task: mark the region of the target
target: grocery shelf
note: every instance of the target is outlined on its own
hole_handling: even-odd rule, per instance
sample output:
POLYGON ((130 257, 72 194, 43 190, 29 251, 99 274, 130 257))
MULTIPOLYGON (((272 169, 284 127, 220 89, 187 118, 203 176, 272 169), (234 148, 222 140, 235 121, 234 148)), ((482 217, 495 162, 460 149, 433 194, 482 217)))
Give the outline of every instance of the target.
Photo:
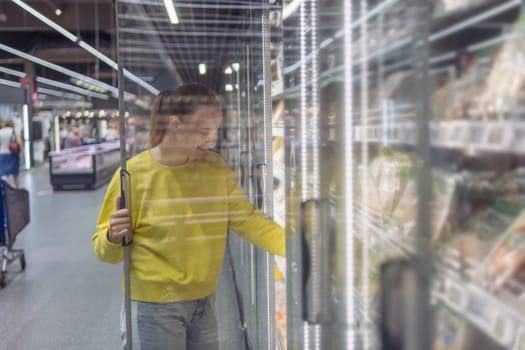
MULTIPOLYGON (((495 265, 493 251, 501 250, 509 236, 498 225, 508 219, 516 220, 514 210, 523 211, 523 158, 514 155, 525 155, 525 108, 521 99, 524 77, 514 66, 519 67, 523 57, 524 13, 522 0, 497 0, 431 1, 433 13, 420 11, 419 3, 390 0, 341 6, 345 13, 333 19, 346 24, 346 28, 321 30, 314 38, 311 15, 315 5, 304 5, 300 24, 289 19, 290 25, 303 29, 300 46, 294 44, 295 37, 285 38, 284 50, 292 51, 279 77, 284 89, 275 92, 271 98, 286 100, 287 120, 296 127, 292 146, 301 147, 304 164, 318 161, 306 153, 314 141, 302 134, 301 125, 318 125, 329 130, 324 136, 334 145, 334 159, 344 164, 334 169, 344 180, 321 175, 327 187, 336 184, 341 192, 333 194, 337 218, 349 224, 335 230, 346 246, 326 251, 346 267, 343 286, 347 286, 351 324, 357 347, 367 342, 376 329, 379 266, 384 262, 400 258, 413 264, 418 295, 410 294, 417 302, 417 320, 423 327, 417 348, 431 349, 458 348, 481 348, 490 337, 506 348, 525 349, 525 295, 514 270, 504 270, 509 276, 504 285, 489 282, 495 265), (438 311, 447 309, 459 322, 457 335, 438 311), (436 326, 430 322, 430 310, 437 305, 436 326), (429 292, 435 297, 430 305, 423 303, 429 292), (418 238, 430 235, 427 247, 418 238), (417 139, 423 130, 425 139, 417 139)), ((522 254, 523 244, 514 242, 511 248, 522 254)), ((400 322, 401 334, 410 325, 400 322)), ((299 205, 301 200, 287 197, 294 204, 299 205)), ((522 265, 521 255, 513 258, 522 265)))
MULTIPOLYGON (((492 6, 479 14, 474 11, 471 11, 462 19, 453 24, 441 29, 430 35, 429 41, 434 42, 473 26, 483 21, 494 17, 507 11, 517 8, 522 5, 521 0, 511 0, 495 6, 492 6)), ((367 61, 371 62, 378 57, 385 58, 387 55, 404 48, 413 42, 412 38, 403 38, 401 35, 397 40, 390 44, 385 48, 378 50, 369 54, 367 61)), ((370 19, 374 15, 396 4, 398 0, 387 0, 377 5, 352 25, 352 29, 357 29, 361 21, 370 19)), ((313 54, 317 54, 322 50, 330 47, 344 36, 344 30, 340 30, 330 37, 321 42, 318 50, 309 54, 304 58, 308 61, 312 59, 313 54)), ((289 74, 300 68, 302 61, 298 61, 293 64, 283 69, 283 75, 289 74)), ((352 65, 356 66, 360 64, 362 60, 357 58, 352 65)), ((442 20, 444 16, 439 19, 442 20)), ((484 4, 486 5, 487 1, 484 4)))
POLYGON ((518 303, 516 299, 501 291, 495 293, 491 293, 473 282, 467 281, 449 273, 442 278, 441 285, 435 292, 437 299, 444 303, 485 332, 499 344, 509 348, 522 349, 525 336, 525 309, 518 303))
MULTIPOLYGON (((472 152, 495 152, 521 154, 525 154, 525 122, 516 120, 502 121, 477 121, 460 120, 430 123, 431 146, 443 148, 462 149, 472 152)), ((354 141, 359 142, 382 143, 387 139, 389 145, 416 145, 416 127, 415 123, 406 122, 386 126, 378 125, 371 125, 366 127, 354 126, 354 141)))

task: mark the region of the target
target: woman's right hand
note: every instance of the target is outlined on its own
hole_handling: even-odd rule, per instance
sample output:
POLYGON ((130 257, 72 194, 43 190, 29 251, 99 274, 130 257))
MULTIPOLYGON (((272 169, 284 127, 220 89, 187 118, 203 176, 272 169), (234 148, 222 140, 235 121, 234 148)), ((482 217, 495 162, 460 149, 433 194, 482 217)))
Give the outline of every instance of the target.
POLYGON ((120 202, 120 197, 118 197, 116 201, 116 209, 110 216, 110 225, 107 233, 107 237, 110 242, 114 243, 118 243, 122 242, 122 239, 128 235, 131 231, 131 217, 128 209, 125 208, 121 209, 120 202))

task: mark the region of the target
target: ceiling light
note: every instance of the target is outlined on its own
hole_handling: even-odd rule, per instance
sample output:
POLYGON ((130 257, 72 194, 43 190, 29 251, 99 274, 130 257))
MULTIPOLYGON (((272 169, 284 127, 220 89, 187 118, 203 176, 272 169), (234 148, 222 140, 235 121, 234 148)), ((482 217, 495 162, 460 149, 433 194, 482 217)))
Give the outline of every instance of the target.
POLYGON ((11 81, 3 79, 0 79, 0 83, 1 85, 5 85, 17 88, 21 88, 21 83, 11 81))
POLYGON ((26 75, 24 72, 18 71, 11 69, 3 67, 0 67, 0 72, 1 72, 12 75, 22 78, 26 76, 26 75))
POLYGON ((228 75, 232 74, 232 72, 233 72, 231 67, 229 65, 224 71, 225 74, 228 75))
POLYGON ((237 72, 238 72, 240 68, 240 64, 236 62, 235 63, 231 63, 233 64, 231 65, 234 71, 235 70, 237 72))
POLYGON ((178 24, 179 22, 179 20, 176 11, 173 1, 174 0, 164 0, 164 4, 170 21, 172 24, 178 24))
POLYGON ((79 73, 73 71, 31 55, 25 53, 0 43, 0 50, 7 52, 35 63, 69 76, 88 82, 92 83, 94 85, 102 87, 108 90, 113 92, 118 93, 118 89, 112 86, 79 73))
MULTIPOLYGON (((39 12, 26 4, 20 0, 13 0, 13 2, 52 28, 90 53, 108 65, 114 70, 118 70, 118 66, 116 62, 112 60, 85 42, 79 39, 67 30, 43 15, 39 12)), ((141 86, 154 95, 158 94, 159 90, 139 78, 124 68, 124 73, 125 77, 141 86)), ((113 92, 116 96, 119 90, 114 88, 117 92, 113 92)))
POLYGON ((232 84, 226 84, 225 87, 225 91, 229 92, 233 91, 233 87, 232 84))
POLYGON ((62 10, 59 8, 58 7, 55 11, 56 16, 60 16, 62 14, 62 10))
MULTIPOLYGON (((106 95, 93 93, 75 86, 63 83, 53 80, 41 77, 36 77, 37 82, 57 87, 79 93, 88 96, 95 97, 101 99, 107 100, 109 98, 106 95)), ((26 74, 23 72, 11 69, 4 67, 0 67, 0 72, 16 76, 22 78, 26 77, 26 74)), ((83 81, 77 81, 82 85, 83 81)))
POLYGON ((200 63, 198 67, 199 71, 199 74, 202 75, 206 74, 207 68, 206 69, 206 64, 202 63, 201 64, 200 63))
POLYGON ((82 96, 75 94, 65 93, 61 91, 54 90, 41 87, 38 87, 37 92, 43 94, 48 95, 65 98, 75 100, 82 100, 83 98, 82 96))
POLYGON ((107 100, 109 96, 102 94, 101 94, 83 89, 72 85, 63 83, 49 79, 41 77, 37 77, 36 80, 41 83, 61 88, 67 90, 82 94, 88 96, 94 97, 100 99, 107 100))

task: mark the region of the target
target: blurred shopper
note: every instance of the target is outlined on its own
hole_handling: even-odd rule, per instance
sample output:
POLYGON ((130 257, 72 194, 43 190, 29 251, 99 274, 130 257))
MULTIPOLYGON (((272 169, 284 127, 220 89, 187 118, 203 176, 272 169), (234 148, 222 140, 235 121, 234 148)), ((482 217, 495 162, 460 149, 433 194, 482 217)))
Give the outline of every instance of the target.
POLYGON ((106 131, 104 138, 105 141, 108 142, 114 141, 118 139, 119 137, 117 129, 114 124, 113 122, 110 122, 109 126, 106 131))
POLYGON ((9 176, 13 176, 13 180, 15 188, 19 188, 19 179, 20 157, 23 143, 19 132, 16 131, 12 120, 6 119, 1 122, 0 137, 0 175, 3 180, 8 181, 9 176), (12 146, 9 144, 15 144, 12 146))
POLYGON ((68 129, 68 133, 64 141, 64 148, 66 149, 71 148, 78 147, 82 145, 82 143, 79 130, 76 128, 72 126, 71 125, 68 129))
POLYGON ((68 133, 67 127, 63 126, 60 130, 59 134, 60 140, 60 149, 64 149, 65 147, 65 141, 67 137, 68 133))
MULTIPOLYGON (((151 118, 149 148, 127 161, 127 166, 131 176, 131 210, 119 208, 120 184, 118 170, 110 182, 97 223, 97 230, 92 239, 95 253, 103 262, 118 263, 123 260, 122 239, 132 231, 133 239, 131 246, 131 287, 133 335, 133 346, 142 349, 219 349, 218 330, 215 308, 215 294, 224 254, 228 229, 232 229, 253 243, 275 254, 285 256, 285 237, 283 228, 265 217, 250 202, 238 186, 236 177, 218 154, 209 151, 217 142, 217 131, 221 122, 220 99, 213 91, 199 84, 188 84, 179 87, 173 93, 165 92, 156 97, 151 118)), ((120 324, 125 324, 122 311, 120 324)), ((121 337, 125 341, 125 329, 121 337)))

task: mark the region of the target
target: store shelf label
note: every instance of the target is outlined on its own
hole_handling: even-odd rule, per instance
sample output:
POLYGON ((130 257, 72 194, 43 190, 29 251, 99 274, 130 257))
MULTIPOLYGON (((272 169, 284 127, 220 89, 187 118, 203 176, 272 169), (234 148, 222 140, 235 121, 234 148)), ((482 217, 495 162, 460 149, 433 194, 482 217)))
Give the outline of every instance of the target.
POLYGON ((460 311, 466 307, 467 303, 467 297, 464 289, 458 284, 450 280, 446 281, 446 288, 445 297, 447 302, 453 307, 460 311))
POLYGON ((484 139, 485 135, 485 131, 486 129, 484 124, 480 122, 470 122, 468 126, 468 131, 466 141, 468 145, 478 146, 481 145, 484 139))
POLYGON ((484 136, 485 136, 484 143, 481 147, 487 150, 500 151, 504 151, 509 149, 512 141, 512 132, 509 124, 503 123, 492 123, 487 126, 487 130, 484 136))
POLYGON ((476 324, 482 329, 487 332, 491 333, 493 326, 495 322, 496 313, 491 304, 487 302, 486 298, 481 297, 478 294, 471 291, 465 311, 465 314, 476 324))
POLYGON ((430 123, 430 141, 431 145, 438 145, 439 141, 439 126, 435 123, 431 122, 433 123, 430 123))
POLYGON ((512 345, 513 340, 516 332, 516 328, 513 320, 507 315, 502 313, 496 315, 493 326, 491 331, 493 338, 497 340, 501 345, 507 346, 512 345))
POLYGON ((515 344, 514 345, 514 350, 525 350, 525 326, 522 326, 518 332, 518 333, 515 344))
POLYGON ((511 129, 512 133, 510 149, 508 149, 515 152, 524 153, 525 153, 525 123, 521 122, 516 122, 511 124, 511 129))
POLYGON ((394 130, 393 130, 395 137, 396 143, 400 144, 404 142, 403 138, 403 132, 399 125, 395 125, 397 126, 394 126, 394 130))
POLYGON ((436 145, 441 146, 446 146, 447 142, 447 137, 449 129, 447 123, 442 123, 438 125, 438 138, 436 142, 436 145))
POLYGON ((466 143, 468 135, 468 123, 464 121, 459 121, 453 122, 448 123, 448 127, 447 138, 446 146, 454 148, 463 147, 466 143))

